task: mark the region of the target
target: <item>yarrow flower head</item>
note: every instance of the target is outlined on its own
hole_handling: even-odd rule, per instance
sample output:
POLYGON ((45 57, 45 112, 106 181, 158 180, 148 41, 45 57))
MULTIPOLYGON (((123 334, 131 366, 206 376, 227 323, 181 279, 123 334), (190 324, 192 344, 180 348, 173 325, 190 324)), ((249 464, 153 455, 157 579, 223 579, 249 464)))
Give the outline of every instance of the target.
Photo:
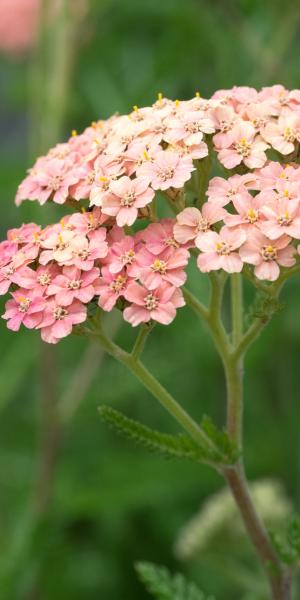
POLYGON ((170 100, 160 95, 151 107, 136 107, 127 115, 115 115, 109 119, 93 122, 81 135, 74 132, 67 142, 58 144, 44 156, 38 158, 17 191, 16 200, 17 206, 26 200, 36 201, 41 205, 53 202, 73 209, 60 222, 43 228, 31 223, 10 230, 0 246, 0 294, 11 294, 3 317, 10 329, 17 331, 21 325, 41 330, 42 339, 53 344, 70 334, 75 326, 90 327, 96 311, 110 311, 114 308, 122 312, 124 320, 135 326, 153 321, 168 325, 175 317, 178 308, 184 305, 183 286, 187 279, 187 266, 194 260, 201 272, 222 271, 229 274, 244 272, 259 286, 259 281, 273 282, 295 264, 300 253, 300 92, 276 85, 260 90, 244 87, 218 91, 209 99, 202 99, 199 94, 187 101, 170 100), (213 157, 214 171, 210 170, 213 157))

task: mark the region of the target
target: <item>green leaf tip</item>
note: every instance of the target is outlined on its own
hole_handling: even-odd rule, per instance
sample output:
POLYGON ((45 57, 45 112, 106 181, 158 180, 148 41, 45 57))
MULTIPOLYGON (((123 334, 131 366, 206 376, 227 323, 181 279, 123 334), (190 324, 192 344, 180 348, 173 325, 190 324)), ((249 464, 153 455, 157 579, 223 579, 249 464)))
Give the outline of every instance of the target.
POLYGON ((185 600, 214 600, 213 596, 208 596, 201 591, 194 583, 188 582, 182 574, 177 573, 173 575, 169 572, 167 568, 147 562, 139 562, 135 564, 135 568, 141 581, 144 585, 147 591, 157 600, 185 600))

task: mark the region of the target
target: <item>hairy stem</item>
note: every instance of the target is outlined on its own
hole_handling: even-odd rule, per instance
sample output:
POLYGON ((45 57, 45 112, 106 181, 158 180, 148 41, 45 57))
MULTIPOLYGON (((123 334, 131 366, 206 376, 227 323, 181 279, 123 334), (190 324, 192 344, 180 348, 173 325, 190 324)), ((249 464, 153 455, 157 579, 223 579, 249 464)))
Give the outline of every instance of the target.
MULTIPOLYGON (((222 318, 222 303, 225 278, 213 272, 210 276, 211 284, 211 292, 209 308, 204 307, 190 292, 184 293, 186 302, 199 317, 203 318, 214 341, 223 363, 226 378, 227 398, 227 430, 230 437, 243 452, 243 366, 244 356, 263 328, 270 321, 271 313, 268 317, 255 319, 246 332, 243 331, 243 298, 241 277, 238 273, 231 276, 231 316, 232 330, 230 340, 223 325, 222 318)), ((258 556, 266 574, 270 587, 272 600, 290 600, 291 586, 291 578, 286 572, 277 555, 262 521, 257 513, 250 494, 244 470, 242 457, 237 465, 223 469, 223 474, 229 486, 239 510, 247 532, 256 550, 258 556)), ((276 300, 282 286, 282 281, 277 281, 276 285, 270 286, 267 293, 276 300)))
POLYGON ((291 586, 291 581, 289 576, 285 573, 272 545, 264 525, 256 511, 251 497, 249 491, 243 468, 240 464, 236 467, 224 470, 224 476, 229 486, 238 507, 247 532, 257 552, 269 582, 272 600, 290 600, 291 586))
MULTIPOLYGON (((227 389, 227 431, 232 440, 242 449, 243 443, 243 368, 244 354, 261 330, 264 322, 256 319, 244 336, 243 333, 243 300, 241 276, 236 274, 231 276, 232 341, 234 350, 229 355, 225 356, 223 361, 225 370, 227 389)), ((268 579, 273 600, 289 600, 291 582, 284 569, 277 555, 262 521, 257 513, 250 494, 244 470, 242 457, 238 464, 231 468, 224 469, 223 473, 238 507, 246 529, 259 557, 268 579)), ((279 284, 273 295, 279 293, 280 288, 279 284)))

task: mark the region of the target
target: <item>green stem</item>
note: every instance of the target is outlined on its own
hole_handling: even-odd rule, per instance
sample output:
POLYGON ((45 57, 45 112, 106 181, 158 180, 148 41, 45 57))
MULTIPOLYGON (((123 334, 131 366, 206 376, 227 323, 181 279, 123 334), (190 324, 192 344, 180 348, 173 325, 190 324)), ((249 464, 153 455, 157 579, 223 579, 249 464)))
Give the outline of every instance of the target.
POLYGON ((225 282, 225 278, 218 274, 212 273, 210 275, 211 289, 210 302, 208 308, 203 305, 190 291, 183 287, 183 292, 186 303, 193 311, 197 316, 204 320, 208 328, 209 333, 213 339, 221 358, 223 362, 225 357, 230 354, 231 348, 230 342, 220 316, 221 307, 225 282))
POLYGON ((201 428, 180 405, 173 397, 148 370, 142 363, 129 353, 125 351, 106 336, 106 335, 99 325, 97 330, 93 331, 89 331, 89 334, 101 343, 107 352, 130 370, 143 385, 160 403, 167 411, 196 442, 209 448, 214 448, 213 444, 209 438, 201 428))
POLYGON ((186 288, 182 288, 183 293, 186 304, 190 306, 193 311, 199 316, 203 318, 206 322, 208 319, 209 315, 209 311, 191 292, 186 288))
POLYGON ((146 343, 148 336, 153 328, 154 327, 148 324, 143 324, 140 328, 134 344, 133 348, 131 352, 131 356, 135 359, 139 359, 138 358, 142 353, 146 343))
POLYGON ((224 361, 225 367, 226 386, 227 394, 227 430, 230 437, 236 444, 240 448, 242 448, 243 410, 243 358, 239 356, 239 359, 227 359, 224 361))
POLYGON ((243 296, 242 277, 240 273, 235 273, 230 276, 231 288, 231 306, 232 328, 232 341, 234 348, 238 345, 242 337, 243 333, 243 296))
MULTIPOLYGON (((227 430, 232 440, 236 443, 238 447, 242 447, 242 432, 243 410, 243 357, 241 353, 238 357, 233 356, 225 356, 224 359, 227 393, 227 430)), ((230 281, 231 285, 231 301, 232 343, 234 348, 236 348, 243 336, 243 294, 241 274, 236 273, 231 275, 230 281)))
POLYGON ((226 282, 226 277, 224 273, 214 273, 210 273, 211 291, 209 309, 209 316, 208 320, 209 328, 217 349, 225 367, 226 358, 229 354, 231 349, 231 345, 222 321, 221 314, 222 305, 225 282, 226 282))
MULTIPOLYGON (((242 307, 243 307, 242 286, 240 275, 233 275, 231 279, 232 340, 234 350, 230 355, 224 357, 224 361, 227 389, 227 429, 230 437, 242 450, 243 446, 243 364, 244 354, 259 333, 266 320, 255 320, 244 336, 243 334, 242 307)), ((244 470, 243 459, 241 458, 238 464, 231 468, 224 469, 223 473, 239 509, 247 532, 257 552, 268 579, 273 600, 289 600, 291 588, 291 579, 286 573, 277 555, 262 521, 257 513, 250 494, 244 470)), ((279 283, 273 293, 276 297, 281 287, 279 283)))
POLYGON ((263 329, 268 323, 271 317, 267 318, 256 318, 252 323, 241 339, 240 342, 236 348, 234 353, 237 358, 245 353, 246 349, 247 351, 253 343, 258 337, 263 329))

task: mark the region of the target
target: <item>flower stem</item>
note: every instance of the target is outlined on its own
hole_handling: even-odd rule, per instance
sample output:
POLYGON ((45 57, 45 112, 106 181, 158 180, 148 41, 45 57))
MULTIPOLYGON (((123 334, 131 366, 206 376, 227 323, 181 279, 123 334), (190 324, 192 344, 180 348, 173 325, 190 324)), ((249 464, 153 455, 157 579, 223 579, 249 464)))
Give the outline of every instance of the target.
POLYGON ((250 494, 242 465, 236 467, 225 469, 223 473, 238 507, 247 532, 260 558, 263 567, 266 573, 269 583, 272 596, 272 600, 290 600, 291 586, 291 581, 289 576, 285 573, 272 545, 264 525, 257 513, 253 504, 250 494))
MULTIPOLYGON (((227 430, 232 440, 236 443, 239 448, 242 444, 243 406, 243 355, 241 354, 237 357, 225 356, 223 361, 224 363, 227 391, 227 430)), ((243 293, 241 276, 239 273, 231 274, 230 283, 231 281, 231 302, 232 342, 234 349, 239 344, 243 334, 243 293)))
POLYGON ((209 313, 208 309, 187 289, 186 288, 182 288, 185 301, 198 316, 202 317, 205 321, 208 319, 209 313))
POLYGON ((202 429, 150 372, 136 357, 124 350, 107 337, 99 323, 97 330, 93 331, 88 331, 90 335, 100 342, 107 352, 117 360, 128 368, 143 385, 159 402, 165 409, 198 444, 207 448, 214 449, 214 444, 202 429))
POLYGON ((153 328, 153 326, 148 324, 143 324, 140 328, 134 344, 133 348, 131 352, 131 356, 135 359, 139 359, 138 358, 142 353, 144 349, 148 336, 153 328))
POLYGON ((232 327, 232 342, 234 347, 239 344, 243 334, 243 293, 242 278, 240 273, 235 273, 230 276, 231 288, 231 305, 232 327))
MULTIPOLYGON (((230 355, 224 356, 224 362, 227 388, 227 430, 230 437, 242 450, 243 446, 243 368, 244 354, 259 333, 265 323, 269 320, 271 316, 267 320, 256 319, 245 335, 243 335, 243 299, 241 278, 239 274, 231 275, 232 342, 234 350, 230 355)), ((250 494, 244 470, 243 459, 242 457, 237 465, 223 470, 223 473, 238 507, 246 529, 260 559, 268 579, 273 600, 290 600, 291 580, 287 575, 277 555, 262 521, 257 513, 250 494)), ((274 292, 274 297, 280 291, 280 285, 274 292)))

